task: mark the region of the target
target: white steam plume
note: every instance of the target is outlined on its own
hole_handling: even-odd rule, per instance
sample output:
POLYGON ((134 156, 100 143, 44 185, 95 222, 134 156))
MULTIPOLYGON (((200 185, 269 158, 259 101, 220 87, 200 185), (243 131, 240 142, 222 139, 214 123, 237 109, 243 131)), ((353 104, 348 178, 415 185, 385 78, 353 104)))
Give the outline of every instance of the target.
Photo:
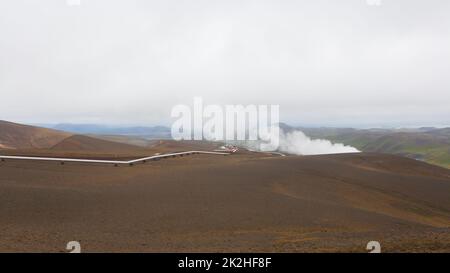
MULTIPOLYGON (((335 154, 338 153, 355 153, 360 151, 354 147, 345 145, 341 143, 332 143, 331 141, 322 139, 312 139, 304 134, 302 131, 297 130, 285 132, 280 128, 279 135, 279 145, 276 147, 266 143, 262 143, 261 141, 251 142, 246 142, 244 146, 252 150, 265 151, 276 151, 290 154, 301 155, 335 154)), ((274 134, 272 137, 277 137, 274 134)))

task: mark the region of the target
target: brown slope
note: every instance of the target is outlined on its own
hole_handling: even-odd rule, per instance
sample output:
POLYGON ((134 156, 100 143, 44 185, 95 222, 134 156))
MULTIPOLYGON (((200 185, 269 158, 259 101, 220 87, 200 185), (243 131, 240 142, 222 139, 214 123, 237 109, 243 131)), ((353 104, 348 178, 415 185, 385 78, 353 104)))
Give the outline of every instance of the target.
POLYGON ((158 140, 153 143, 152 142, 151 147, 158 150, 162 152, 175 151, 198 150, 212 150, 216 149, 222 145, 224 145, 218 142, 203 141, 185 140, 178 141, 172 140, 158 140))
POLYGON ((349 154, 340 154, 329 156, 342 163, 348 164, 352 166, 372 171, 407 175, 414 176, 433 176, 445 179, 450 179, 450 171, 447 169, 421 161, 402 156, 380 153, 371 153, 363 152, 365 153, 349 154))
POLYGON ((66 138, 71 136, 72 134, 60 131, 49 129, 33 126, 19 124, 0 120, 0 148, 13 149, 33 149, 48 148, 60 142, 66 138))
POLYGON ((82 135, 74 135, 69 137, 58 143, 51 148, 52 151, 71 152, 77 151, 75 152, 100 153, 118 153, 122 154, 139 153, 144 150, 140 147, 132 145, 116 142, 95 138, 82 135))
POLYGON ((427 251, 450 251, 450 182, 448 170, 433 167, 432 172, 422 171, 431 165, 395 156, 362 153, 341 155, 269 157, 257 158, 249 154, 239 154, 223 157, 201 155, 160 161, 129 167, 96 166, 77 164, 56 165, 48 162, 19 162, 7 161, 0 164, 0 198, 4 205, 0 207, 0 225, 3 229, 0 241, 0 251, 64 251, 67 242, 75 239, 81 241, 84 251, 182 251, 187 252, 204 251, 236 252, 353 251, 364 252, 368 241, 376 240, 381 242, 383 252, 390 251, 420 252, 427 251))

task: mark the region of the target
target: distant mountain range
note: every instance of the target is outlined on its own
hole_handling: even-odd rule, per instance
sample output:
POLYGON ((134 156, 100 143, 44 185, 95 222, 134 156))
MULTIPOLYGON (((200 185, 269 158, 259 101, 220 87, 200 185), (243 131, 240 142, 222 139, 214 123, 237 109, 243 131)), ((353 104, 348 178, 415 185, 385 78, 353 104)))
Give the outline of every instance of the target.
POLYGON ((126 127, 114 126, 110 126, 90 124, 73 124, 63 123, 65 124, 50 125, 46 125, 45 127, 77 134, 85 134, 108 135, 138 136, 138 137, 153 139, 163 139, 170 138, 170 128, 162 126, 146 127, 142 126, 126 127))

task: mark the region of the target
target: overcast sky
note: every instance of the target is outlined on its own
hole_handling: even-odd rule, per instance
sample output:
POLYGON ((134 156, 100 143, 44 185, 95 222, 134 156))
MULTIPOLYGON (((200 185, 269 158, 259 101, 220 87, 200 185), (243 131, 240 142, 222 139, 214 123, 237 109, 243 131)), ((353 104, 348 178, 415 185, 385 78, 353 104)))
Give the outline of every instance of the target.
POLYGON ((380 6, 367 4, 381 0, 350 0, 269 1, 159 0, 81 0, 81 5, 67 5, 71 0, 0 0, 0 119, 31 123, 58 123, 62 122, 147 125, 170 124, 170 112, 173 106, 180 103, 192 105, 194 96, 201 96, 209 104, 279 104, 282 121, 296 125, 359 126, 450 125, 450 0, 382 0, 380 6))

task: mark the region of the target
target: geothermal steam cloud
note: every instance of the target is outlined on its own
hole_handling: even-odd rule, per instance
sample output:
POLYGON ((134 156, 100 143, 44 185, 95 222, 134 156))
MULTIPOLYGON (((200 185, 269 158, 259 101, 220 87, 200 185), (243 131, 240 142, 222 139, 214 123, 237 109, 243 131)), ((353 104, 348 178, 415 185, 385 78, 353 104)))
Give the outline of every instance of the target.
MULTIPOLYGON (((280 127, 279 134, 279 143, 278 147, 274 147, 269 145, 260 145, 263 143, 254 143, 252 144, 248 143, 247 147, 254 150, 267 151, 277 151, 287 153, 289 154, 302 155, 335 154, 338 153, 353 153, 360 152, 356 148, 339 143, 333 143, 329 140, 317 139, 312 139, 304 134, 304 133, 298 130, 288 132, 284 132, 280 127)), ((275 136, 269 136, 272 137, 277 137, 275 136)))

